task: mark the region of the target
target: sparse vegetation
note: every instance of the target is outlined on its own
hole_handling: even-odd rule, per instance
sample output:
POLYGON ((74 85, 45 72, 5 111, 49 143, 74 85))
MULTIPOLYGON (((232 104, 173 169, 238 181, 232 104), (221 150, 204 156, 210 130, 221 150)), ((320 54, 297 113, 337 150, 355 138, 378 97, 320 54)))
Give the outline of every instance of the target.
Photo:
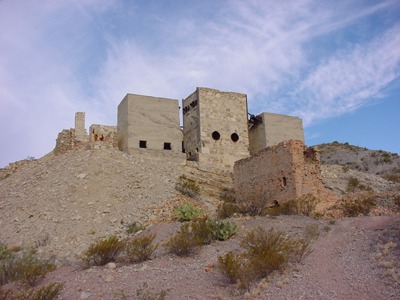
POLYGON ((318 237, 320 233, 319 226, 318 224, 311 224, 306 226, 305 231, 306 237, 310 239, 314 239, 318 237))
POLYGON ((145 229, 145 227, 139 222, 135 222, 135 221, 129 224, 128 225, 126 231, 127 234, 134 234, 145 229))
POLYGON ((148 285, 147 282, 144 282, 136 292, 137 299, 140 300, 165 300, 167 295, 168 295, 169 290, 163 290, 157 293, 152 291, 148 285))
POLYGON ((237 204, 235 203, 223 201, 223 202, 220 203, 217 209, 217 214, 218 218, 223 219, 232 217, 234 214, 239 212, 239 208, 237 204))
POLYGON ((357 178, 353 177, 351 177, 348 179, 347 192, 365 191, 373 191, 373 189, 369 186, 367 186, 361 183, 360 182, 357 178))
POLYGON ((311 194, 307 194, 295 199, 284 202, 278 206, 272 207, 266 210, 266 213, 270 215, 293 215, 298 214, 307 216, 311 216, 314 211, 318 201, 316 197, 311 194))
POLYGON ((121 252, 124 248, 124 242, 116 236, 110 236, 110 237, 100 240, 96 242, 92 243, 82 256, 82 260, 87 266, 94 265, 99 266, 107 264, 107 263, 115 261, 117 257, 121 252))
POLYGON ((132 240, 127 241, 125 247, 126 253, 128 258, 130 262, 136 263, 144 261, 149 260, 151 256, 157 248, 158 244, 153 243, 156 235, 155 234, 150 234, 136 237, 132 240))
POLYGON ((246 251, 240 254, 236 254, 229 252, 223 256, 219 256, 218 261, 218 266, 220 271, 229 278, 232 283, 238 282, 240 287, 247 288, 252 281, 268 276, 273 271, 281 269, 291 260, 296 262, 300 262, 311 252, 310 245, 310 240, 302 238, 293 239, 284 234, 283 232, 271 230, 267 231, 261 228, 257 228, 246 235, 242 240, 241 245, 246 251))
POLYGON ((177 220, 182 222, 186 221, 190 221, 194 219, 195 218, 200 217, 203 213, 204 215, 204 211, 190 204, 183 204, 179 206, 179 207, 175 209, 174 213, 177 220))
POLYGON ((6 246, 1 244, 0 247, 0 284, 2 285, 8 282, 13 281, 20 280, 32 287, 36 286, 45 276, 49 272, 55 270, 55 265, 49 261, 42 258, 38 257, 36 249, 32 247, 22 251, 21 255, 17 255, 9 250, 8 250, 6 246))
POLYGON ((175 189, 184 195, 194 198, 198 197, 200 190, 200 188, 197 182, 193 180, 188 178, 184 175, 181 175, 178 180, 175 186, 175 189))
POLYGON ((367 196, 363 194, 360 195, 344 197, 338 204, 338 208, 342 210, 346 217, 355 217, 361 215, 368 215, 371 210, 375 207, 375 202, 372 196, 367 196))
POLYGON ((0 289, 0 299, 3 300, 51 300, 56 299, 62 290, 64 285, 60 283, 53 283, 46 285, 39 288, 32 288, 22 289, 18 293, 11 290, 4 290, 0 289))
POLYGON ((190 223, 185 223, 181 225, 181 226, 179 231, 169 239, 165 245, 169 253, 175 254, 179 256, 189 256, 195 254, 200 246, 202 245, 204 240, 196 235, 192 228, 190 223))

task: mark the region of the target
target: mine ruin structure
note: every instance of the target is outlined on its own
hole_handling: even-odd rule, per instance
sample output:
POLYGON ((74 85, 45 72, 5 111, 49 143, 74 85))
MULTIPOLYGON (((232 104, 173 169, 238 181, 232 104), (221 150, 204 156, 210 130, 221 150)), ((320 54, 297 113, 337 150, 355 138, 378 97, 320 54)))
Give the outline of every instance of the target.
POLYGON ((91 149, 114 147, 130 154, 139 155, 146 155, 159 160, 181 159, 185 162, 182 171, 185 176, 199 183, 201 195, 217 198, 235 197, 237 202, 260 200, 268 204, 274 201, 283 201, 295 198, 307 193, 328 199, 330 195, 323 186, 320 176, 318 153, 304 145, 304 135, 302 122, 300 118, 264 112, 258 115, 248 114, 247 95, 233 92, 224 92, 214 89, 200 87, 182 101, 182 112, 183 128, 180 127, 179 100, 132 94, 127 94, 118 106, 118 126, 92 125, 87 135, 85 128, 85 112, 77 112, 75 118, 75 128, 64 130, 59 134, 54 152, 59 153, 78 148, 91 149))

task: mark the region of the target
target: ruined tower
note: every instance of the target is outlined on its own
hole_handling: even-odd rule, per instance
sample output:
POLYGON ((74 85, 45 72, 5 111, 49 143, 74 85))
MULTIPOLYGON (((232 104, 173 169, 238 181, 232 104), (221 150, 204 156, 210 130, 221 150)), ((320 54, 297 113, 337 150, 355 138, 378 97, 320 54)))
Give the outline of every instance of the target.
POLYGON ((85 112, 76 112, 75 117, 75 140, 78 141, 85 142, 87 139, 87 135, 88 137, 85 127, 85 112))
POLYGON ((249 156, 249 145, 247 115, 247 98, 245 94, 229 92, 222 92, 218 90, 206 88, 198 88, 189 96, 183 100, 183 124, 184 146, 187 159, 198 162, 201 169, 210 169, 218 172, 223 171, 232 171, 234 162, 238 160, 249 156))

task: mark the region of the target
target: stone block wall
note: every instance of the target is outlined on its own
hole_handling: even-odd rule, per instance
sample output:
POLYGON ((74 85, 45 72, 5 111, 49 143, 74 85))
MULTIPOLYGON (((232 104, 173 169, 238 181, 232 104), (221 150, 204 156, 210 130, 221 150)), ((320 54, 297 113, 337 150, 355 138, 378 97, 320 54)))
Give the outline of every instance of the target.
POLYGON ((183 100, 183 113, 184 139, 185 151, 188 159, 198 161, 201 169, 212 169, 216 171, 232 171, 234 163, 237 160, 249 156, 249 145, 247 115, 247 98, 244 94, 229 92, 222 92, 218 90, 206 88, 197 88, 196 91, 187 98, 183 100))
POLYGON ((87 135, 85 127, 85 112, 76 112, 75 117, 75 138, 77 141, 81 141, 83 142, 87 141, 87 135))
POLYGON ((241 204, 246 203, 266 203, 267 206, 272 204, 274 200, 282 202, 297 198, 303 195, 310 193, 319 199, 325 201, 336 198, 333 193, 324 187, 320 173, 320 168, 319 153, 311 147, 307 149, 302 141, 294 140, 289 140, 259 151, 254 156, 237 161, 234 167, 234 188, 237 203, 241 204))
POLYGON ((252 156, 260 150, 270 146, 276 145, 287 140, 299 140, 304 142, 304 135, 303 126, 301 118, 284 115, 269 113, 265 112, 257 116, 257 123, 251 126, 249 130, 250 152, 252 156))
POLYGON ((135 153, 146 154, 159 155, 182 154, 182 132, 180 128, 179 111, 179 104, 178 100, 173 99, 145 96, 141 95, 127 94, 118 107, 118 123, 117 127, 118 137, 118 145, 119 149, 131 154, 135 153))

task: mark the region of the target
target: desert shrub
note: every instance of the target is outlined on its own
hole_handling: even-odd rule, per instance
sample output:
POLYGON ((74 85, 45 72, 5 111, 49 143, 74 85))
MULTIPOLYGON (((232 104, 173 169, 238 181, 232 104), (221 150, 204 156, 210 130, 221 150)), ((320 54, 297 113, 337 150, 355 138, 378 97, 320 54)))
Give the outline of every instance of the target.
POLYGON ((375 202, 372 196, 359 195, 361 196, 353 197, 349 197, 345 198, 340 202, 339 207, 347 217, 353 217, 361 215, 368 215, 371 210, 376 206, 375 202))
POLYGON ((382 153, 384 163, 391 163, 392 161, 390 153, 389 153, 385 151, 382 153))
POLYGON ((307 225, 305 229, 305 234, 307 238, 313 239, 318 237, 320 233, 319 229, 319 225, 317 224, 309 224, 311 225, 307 225))
POLYGON ((126 253, 128 258, 130 262, 135 262, 135 263, 144 261, 149 260, 151 256, 157 248, 159 244, 153 244, 156 234, 152 234, 141 236, 136 237, 132 240, 126 242, 125 247, 126 253))
POLYGON ((184 175, 181 175, 175 185, 175 189, 184 195, 194 198, 195 198, 199 195, 200 189, 200 188, 197 182, 193 180, 188 178, 184 175))
POLYGON ((21 255, 18 256, 7 249, 6 245, 0 245, 0 284, 2 285, 10 281, 20 280, 33 287, 44 278, 47 273, 56 269, 55 265, 49 261, 37 256, 36 248, 30 248, 23 251, 21 255))
POLYGON ((202 217, 204 218, 197 219, 189 224, 189 229, 199 243, 205 245, 205 244, 209 244, 215 239, 213 235, 213 221, 208 219, 208 217, 202 217))
POLYGON ((234 214, 239 212, 239 208, 237 204, 229 202, 223 201, 224 202, 220 203, 217 209, 217 214, 218 218, 223 219, 232 217, 234 214))
POLYGON ((147 282, 144 282, 142 286, 141 285, 137 291, 136 290, 136 295, 138 300, 165 300, 169 290, 163 290, 157 293, 152 291, 148 285, 147 282))
POLYGON ((353 192, 358 188, 360 183, 358 179, 354 177, 350 177, 348 180, 347 189, 348 192, 353 192))
POLYGON ((237 233, 236 229, 237 227, 235 223, 231 221, 227 220, 215 220, 211 221, 211 226, 212 236, 214 240, 226 241, 237 233))
POLYGON ((52 271, 56 269, 56 265, 49 261, 38 257, 35 248, 30 248, 27 250, 23 251, 22 256, 15 261, 14 271, 14 275, 15 279, 19 279, 28 284, 32 287, 36 285, 40 281, 44 278, 47 273, 52 271))
POLYGON ((283 203, 278 206, 272 207, 266 210, 266 213, 272 215, 294 215, 298 214, 302 215, 309 216, 313 213, 317 204, 317 198, 311 194, 307 194, 295 199, 289 200, 283 203))
POLYGON ((0 299, 3 300, 52 300, 57 298, 62 290, 64 285, 60 283, 53 283, 46 285, 39 288, 32 288, 24 289, 19 292, 14 292, 11 290, 6 290, 4 291, 0 289, 0 299))
POLYGON ((128 234, 134 234, 145 229, 145 227, 139 222, 138 222, 135 221, 127 225, 126 232, 128 234))
POLYGON ((124 248, 124 242, 116 236, 111 236, 109 237, 95 242, 91 244, 87 250, 82 254, 82 259, 87 266, 93 265, 100 266, 116 260, 117 257, 121 252, 124 248))
POLYGON ((231 283, 237 283, 238 281, 242 281, 244 280, 243 275, 244 277, 245 273, 243 269, 244 267, 244 263, 243 259, 240 254, 234 254, 234 253, 230 251, 223 256, 219 256, 218 259, 218 269, 229 279, 231 283))
POLYGON ((200 217, 203 213, 204 215, 204 211, 190 204, 183 204, 181 205, 175 209, 174 213, 177 219, 182 222, 187 221, 189 221, 197 217, 200 217))
POLYGON ((385 178, 386 180, 396 183, 400 183, 400 177, 399 175, 391 174, 389 176, 388 174, 385 178))
POLYGON ((281 268, 288 260, 293 249, 293 245, 288 236, 287 236, 282 232, 271 229, 268 232, 261 228, 257 228, 247 234, 241 243, 241 246, 247 250, 247 257, 253 268, 251 268, 255 274, 256 277, 264 277, 273 271, 281 268))
POLYGON ((203 240, 196 235, 192 228, 190 223, 183 223, 180 228, 179 231, 168 240, 165 245, 169 253, 175 254, 179 256, 189 256, 196 253, 199 247, 203 244, 203 240))
POLYGON ((273 271, 282 269, 289 261, 301 262, 311 251, 310 244, 310 240, 302 238, 293 239, 285 235, 283 232, 271 230, 267 231, 261 228, 257 228, 249 233, 241 240, 241 245, 246 251, 240 254, 236 254, 229 252, 223 256, 218 256, 218 268, 223 274, 229 278, 232 283, 239 282, 241 287, 247 288, 252 281, 268 276, 273 271))
POLYGON ((265 198, 254 198, 256 199, 249 200, 238 205, 239 209, 239 212, 243 214, 247 214, 251 216, 264 215, 264 214, 267 209, 267 204, 269 203, 269 199, 265 198))

